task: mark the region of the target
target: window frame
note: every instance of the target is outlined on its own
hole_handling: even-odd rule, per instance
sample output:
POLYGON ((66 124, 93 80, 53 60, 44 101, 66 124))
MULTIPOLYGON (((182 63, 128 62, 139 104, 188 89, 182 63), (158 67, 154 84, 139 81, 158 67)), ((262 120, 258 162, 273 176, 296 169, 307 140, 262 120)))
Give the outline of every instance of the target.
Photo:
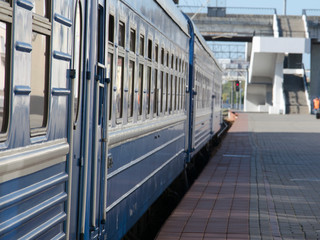
MULTIPOLYGON (((46 68, 45 75, 44 92, 45 90, 44 99, 44 107, 43 118, 42 123, 43 121, 42 127, 31 128, 31 100, 29 105, 30 113, 29 111, 30 131, 30 136, 35 137, 46 134, 48 129, 49 115, 49 108, 51 100, 51 96, 50 92, 51 88, 51 71, 52 71, 51 67, 52 55, 51 51, 52 47, 52 21, 53 1, 48 0, 47 9, 46 8, 47 13, 47 17, 44 17, 33 12, 32 15, 32 33, 36 33, 41 34, 47 37, 46 44, 46 48, 47 53, 45 66, 46 68)), ((32 93, 31 91, 30 95, 30 99, 31 99, 32 93)), ((32 80, 30 77, 30 85, 32 80)), ((32 66, 32 59, 31 61, 31 68, 32 66)))
POLYGON ((5 52, 5 64, 4 69, 5 67, 4 78, 4 91, 3 98, 4 96, 3 109, 3 116, 2 123, 0 127, 0 141, 4 141, 8 138, 8 134, 11 111, 10 107, 11 103, 11 88, 12 90, 11 79, 12 75, 10 70, 11 68, 12 52, 11 47, 12 49, 12 34, 13 12, 13 7, 11 7, 12 1, 7 2, 0 2, 0 8, 4 10, 3 13, 0 13, 0 21, 6 25, 6 36, 5 43, 6 41, 5 52))
POLYGON ((118 23, 118 28, 117 37, 118 37, 117 41, 118 47, 125 48, 126 44, 126 25, 125 20, 124 22, 121 18, 118 23))
MULTIPOLYGON (((79 9, 80 17, 80 22, 79 20, 80 26, 80 32, 79 51, 79 61, 79 65, 77 70, 76 68, 76 73, 78 80, 78 91, 77 108, 74 114, 74 118, 73 123, 75 128, 76 128, 79 115, 80 105, 82 98, 81 99, 82 93, 81 95, 82 89, 82 84, 81 84, 83 80, 82 73, 83 65, 81 60, 83 55, 83 37, 82 39, 83 33, 83 15, 81 5, 81 1, 77 1, 76 3, 76 7, 75 11, 74 20, 75 30, 77 26, 77 12, 79 9)), ((75 40, 74 38, 73 45, 74 43, 73 50, 75 54, 75 40)), ((73 69, 75 69, 75 64, 73 61, 73 69)), ((75 60, 75 59, 76 58, 72 59, 75 60)))

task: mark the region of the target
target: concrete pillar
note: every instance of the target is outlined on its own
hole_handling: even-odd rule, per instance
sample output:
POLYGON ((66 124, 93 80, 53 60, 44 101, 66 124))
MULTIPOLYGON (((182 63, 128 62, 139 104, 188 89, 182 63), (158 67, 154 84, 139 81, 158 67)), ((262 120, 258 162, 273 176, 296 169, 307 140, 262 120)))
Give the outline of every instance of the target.
POLYGON ((318 43, 312 43, 311 46, 311 72, 310 91, 310 98, 312 99, 316 96, 320 96, 320 69, 319 65, 320 61, 320 44, 318 43))
POLYGON ((247 42, 246 44, 246 48, 245 57, 246 61, 250 62, 252 49, 252 44, 251 42, 247 42))
POLYGON ((273 105, 269 109, 269 113, 272 114, 285 114, 285 106, 283 88, 283 70, 284 54, 279 53, 281 54, 277 54, 275 66, 275 71, 273 85, 273 94, 272 99, 273 105))

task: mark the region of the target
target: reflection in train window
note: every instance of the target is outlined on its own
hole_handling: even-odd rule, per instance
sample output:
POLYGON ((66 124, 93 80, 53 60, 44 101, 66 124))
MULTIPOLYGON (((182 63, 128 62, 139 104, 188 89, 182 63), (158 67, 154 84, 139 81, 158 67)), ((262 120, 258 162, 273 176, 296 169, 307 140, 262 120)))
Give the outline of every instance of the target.
POLYGON ((109 15, 109 27, 108 31, 109 33, 109 37, 108 41, 112 43, 114 43, 114 17, 113 15, 109 15))
POLYGON ((141 64, 139 64, 139 71, 138 88, 138 94, 137 98, 138 102, 138 114, 141 115, 142 115, 142 102, 143 98, 142 100, 143 92, 143 74, 144 66, 141 64))
POLYGON ((9 55, 10 47, 10 38, 11 34, 10 33, 9 24, 0 21, 0 130, 1 132, 5 132, 7 128, 7 123, 6 119, 8 115, 8 111, 9 89, 9 82, 10 76, 9 72, 10 68, 10 53, 9 55))
POLYGON ((140 35, 139 50, 139 54, 142 56, 144 56, 144 36, 142 35, 140 35))
POLYGON ((48 9, 50 9, 50 4, 51 4, 49 0, 35 0, 34 3, 33 9, 32 9, 34 13, 35 13, 41 16, 48 18, 50 17, 49 14, 49 13, 48 9))
POLYGON ((147 92, 146 100, 147 108, 146 106, 147 112, 147 114, 150 114, 150 110, 151 108, 150 104, 151 94, 151 67, 147 67, 147 71, 146 88, 146 94, 147 92))
POLYGON ((118 45, 122 47, 126 46, 125 45, 125 24, 123 22, 119 22, 119 26, 118 41, 118 45))
POLYGON ((132 61, 130 61, 129 64, 129 75, 128 82, 129 80, 128 87, 128 117, 132 117, 133 115, 133 104, 134 96, 133 98, 134 86, 134 81, 135 63, 132 61))
POLYGON ((122 57, 118 57, 117 68, 116 88, 116 105, 117 109, 116 110, 116 114, 117 118, 121 118, 122 116, 122 104, 123 94, 122 90, 123 84, 123 75, 124 67, 123 69, 124 63, 124 58, 122 57))
POLYGON ((82 27, 81 20, 81 16, 80 5, 78 4, 76 12, 75 25, 75 30, 74 51, 74 68, 76 71, 76 75, 74 81, 74 121, 77 121, 78 115, 79 97, 80 93, 81 75, 81 31, 82 27))
POLYGON ((135 52, 136 35, 136 31, 133 29, 131 29, 130 32, 130 51, 135 52))
POLYGON ((30 128, 33 129, 37 128, 46 127, 47 120, 48 90, 48 73, 49 37, 45 35, 36 32, 32 32, 32 56, 31 83, 30 106, 30 128))
POLYGON ((113 60, 113 54, 109 53, 108 54, 107 71, 107 75, 106 73, 107 78, 111 80, 110 82, 109 93, 109 104, 110 102, 109 111, 109 120, 111 120, 112 114, 112 107, 110 107, 112 103, 112 93, 111 95, 113 87, 112 85, 113 83, 111 79, 112 79, 113 60))

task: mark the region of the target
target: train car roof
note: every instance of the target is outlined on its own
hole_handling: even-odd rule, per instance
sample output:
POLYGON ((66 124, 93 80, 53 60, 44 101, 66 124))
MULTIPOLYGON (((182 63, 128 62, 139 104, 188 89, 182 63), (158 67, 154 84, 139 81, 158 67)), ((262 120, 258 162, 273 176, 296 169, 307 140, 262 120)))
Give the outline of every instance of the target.
POLYGON ((189 34, 189 32, 188 23, 181 11, 179 10, 173 2, 172 0, 155 0, 164 10, 170 17, 188 36, 189 34))

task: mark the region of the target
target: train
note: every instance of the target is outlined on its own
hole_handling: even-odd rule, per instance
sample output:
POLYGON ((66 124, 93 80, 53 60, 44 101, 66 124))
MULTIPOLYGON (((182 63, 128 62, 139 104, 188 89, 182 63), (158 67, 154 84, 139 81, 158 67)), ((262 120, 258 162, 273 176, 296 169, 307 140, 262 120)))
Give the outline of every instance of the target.
POLYGON ((122 0, 1 0, 0 5, 0 219, 0 239, 121 239, 192 160, 195 156, 220 130, 222 121, 221 114, 222 70, 200 33, 190 18, 177 9, 172 0, 142 0, 138 1, 122 0))

